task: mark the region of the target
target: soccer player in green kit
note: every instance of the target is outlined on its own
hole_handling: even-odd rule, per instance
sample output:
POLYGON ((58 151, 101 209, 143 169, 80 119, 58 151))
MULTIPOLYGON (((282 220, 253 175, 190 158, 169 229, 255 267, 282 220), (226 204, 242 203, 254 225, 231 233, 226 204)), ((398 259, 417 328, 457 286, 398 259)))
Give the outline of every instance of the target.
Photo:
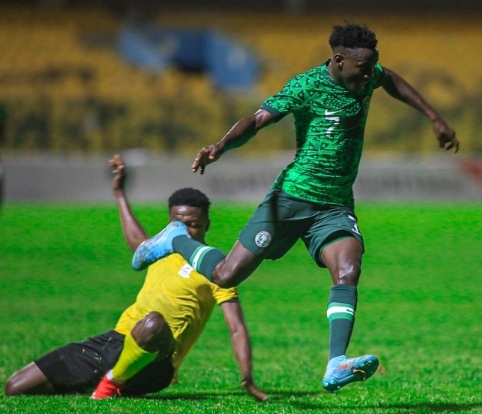
POLYGON ((347 24, 334 27, 328 41, 334 54, 327 62, 289 80, 279 93, 267 98, 256 113, 238 121, 218 143, 202 148, 194 160, 191 171, 203 173, 207 165, 218 160, 224 152, 243 145, 263 128, 293 113, 296 135, 296 152, 294 160, 279 175, 265 198, 242 231, 231 252, 226 256, 219 250, 191 239, 181 222, 175 220, 163 231, 139 246, 133 257, 133 268, 139 270, 160 258, 173 252, 179 253, 201 274, 222 287, 236 286, 253 273, 263 260, 280 258, 301 238, 318 266, 329 270, 333 284, 328 302, 327 313, 330 329, 328 362, 322 384, 326 390, 333 392, 352 382, 365 380, 375 373, 379 364, 378 358, 372 354, 350 359, 346 355, 355 319, 357 304, 357 286, 359 281, 364 244, 354 211, 353 187, 362 153, 365 126, 371 97, 376 88, 382 87, 393 97, 417 109, 429 118, 441 149, 458 151, 459 143, 453 130, 416 90, 394 72, 379 65, 376 35, 364 25, 347 24))

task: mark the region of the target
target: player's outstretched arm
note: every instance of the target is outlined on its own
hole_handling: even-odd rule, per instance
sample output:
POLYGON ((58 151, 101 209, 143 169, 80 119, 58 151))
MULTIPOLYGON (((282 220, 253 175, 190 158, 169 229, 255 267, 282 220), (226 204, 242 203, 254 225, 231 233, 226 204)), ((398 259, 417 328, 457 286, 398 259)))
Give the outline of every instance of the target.
POLYGON ((228 328, 230 332, 233 349, 236 358, 243 378, 240 385, 254 398, 259 401, 263 402, 267 400, 268 396, 259 389, 254 382, 252 372, 252 350, 248 331, 244 321, 242 310, 241 306, 239 302, 224 302, 221 306, 228 328))
POLYGON ((140 244, 148 238, 146 233, 134 215, 131 209, 125 194, 124 189, 126 174, 125 163, 119 155, 114 155, 112 159, 109 161, 112 171, 113 176, 112 185, 113 192, 118 206, 121 225, 124 237, 132 252, 134 252, 140 244))
POLYGON ((399 75, 391 70, 384 68, 386 75, 383 87, 391 96, 411 106, 425 114, 432 122, 434 132, 438 141, 440 148, 446 151, 453 149, 456 154, 460 145, 455 132, 433 107, 427 103, 423 97, 407 82, 399 75))
POLYGON ((239 147, 243 145, 256 135, 259 130, 272 123, 274 119, 272 115, 264 109, 260 109, 254 114, 239 120, 219 142, 202 148, 198 153, 191 167, 193 174, 199 170, 202 175, 206 166, 218 160, 225 151, 239 147))

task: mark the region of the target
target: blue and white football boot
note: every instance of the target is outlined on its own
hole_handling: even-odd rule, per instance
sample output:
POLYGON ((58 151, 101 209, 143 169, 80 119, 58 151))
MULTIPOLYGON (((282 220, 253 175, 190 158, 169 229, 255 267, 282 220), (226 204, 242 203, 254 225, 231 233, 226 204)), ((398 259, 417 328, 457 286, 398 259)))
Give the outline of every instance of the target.
POLYGON ((191 238, 184 223, 178 220, 173 220, 166 228, 156 235, 140 244, 134 253, 132 260, 132 268, 135 270, 142 270, 158 260, 173 253, 172 242, 175 237, 183 235, 191 238))
POLYGON ((364 381, 372 376, 377 370, 379 365, 379 361, 377 357, 373 355, 366 355, 356 358, 349 358, 343 355, 338 357, 331 359, 328 364, 326 372, 322 381, 322 385, 324 389, 331 392, 335 392, 344 386, 357 381, 364 381))

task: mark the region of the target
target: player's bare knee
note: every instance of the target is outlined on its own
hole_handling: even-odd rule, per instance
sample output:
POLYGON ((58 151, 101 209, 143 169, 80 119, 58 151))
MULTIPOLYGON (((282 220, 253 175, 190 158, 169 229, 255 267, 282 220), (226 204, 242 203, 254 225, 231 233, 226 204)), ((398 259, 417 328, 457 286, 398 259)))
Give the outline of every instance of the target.
POLYGON ((355 264, 351 263, 353 264, 348 264, 343 266, 339 268, 337 274, 337 278, 340 284, 357 285, 361 274, 361 267, 359 264, 355 264))
POLYGON ((15 373, 8 379, 5 385, 4 390, 6 396, 13 396, 21 394, 22 392, 21 388, 18 386, 19 382, 17 376, 18 378, 18 373, 15 373))
POLYGON ((10 379, 6 382, 6 383, 4 387, 4 392, 6 396, 12 396, 17 395, 15 388, 10 379))
POLYGON ((167 326, 166 322, 163 316, 159 312, 153 311, 148 314, 136 324, 132 331, 132 335, 141 346, 141 342, 146 342, 159 335, 162 330, 167 326))
POLYGON ((249 274, 237 271, 228 271, 230 272, 225 272, 213 273, 212 278, 213 282, 219 286, 223 288, 229 288, 236 287, 247 278, 249 274))
POLYGON ((234 273, 232 269, 227 267, 225 261, 219 263, 211 274, 211 278, 212 282, 219 286, 223 288, 227 288, 236 286, 232 284, 234 273))
POLYGON ((212 274, 212 281, 219 286, 223 288, 229 288, 238 286, 242 282, 249 276, 252 272, 245 270, 242 266, 234 267, 230 267, 226 266, 218 266, 212 274))
POLYGON ((215 284, 223 288, 229 288, 237 286, 240 283, 236 283, 236 282, 232 277, 228 277, 217 275, 213 275, 212 280, 215 284))
POLYGON ((164 318, 159 312, 152 311, 136 324, 131 333, 139 346, 149 352, 157 352, 160 348, 165 346, 168 347, 173 342, 171 330, 164 318))

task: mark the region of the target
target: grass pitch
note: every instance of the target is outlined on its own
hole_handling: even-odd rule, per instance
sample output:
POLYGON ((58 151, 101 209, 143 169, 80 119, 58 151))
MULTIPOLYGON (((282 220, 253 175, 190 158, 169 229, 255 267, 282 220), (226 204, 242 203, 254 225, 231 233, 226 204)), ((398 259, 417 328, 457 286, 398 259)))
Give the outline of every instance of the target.
MULTIPOLYGON (((325 393, 320 384, 327 358, 328 325, 325 316, 330 284, 328 271, 317 269, 301 243, 278 262, 266 262, 239 289, 254 349, 254 375, 258 386, 270 395, 270 400, 263 405, 246 396, 239 386, 240 378, 220 309, 216 309, 204 333, 181 367, 179 384, 146 398, 91 401, 87 396, 7 398, 0 393, 0 413, 227 413, 322 413, 333 414, 362 413, 482 413, 482 324, 479 319, 482 312, 482 217, 480 204, 404 205, 358 203, 357 212, 366 244, 356 323, 349 352, 352 356, 372 352, 380 357, 382 368, 367 382, 349 385, 336 394, 325 393)), ((1 387, 13 372, 54 347, 111 329, 124 308, 133 302, 146 273, 130 270, 130 253, 122 237, 115 204, 78 205, 7 203, 0 214, 0 312, 1 316, 0 379, 1 387)), ((227 251, 255 206, 214 203, 208 241, 227 251)), ((167 210, 153 205, 134 204, 135 210, 150 235, 166 225, 167 210)))

